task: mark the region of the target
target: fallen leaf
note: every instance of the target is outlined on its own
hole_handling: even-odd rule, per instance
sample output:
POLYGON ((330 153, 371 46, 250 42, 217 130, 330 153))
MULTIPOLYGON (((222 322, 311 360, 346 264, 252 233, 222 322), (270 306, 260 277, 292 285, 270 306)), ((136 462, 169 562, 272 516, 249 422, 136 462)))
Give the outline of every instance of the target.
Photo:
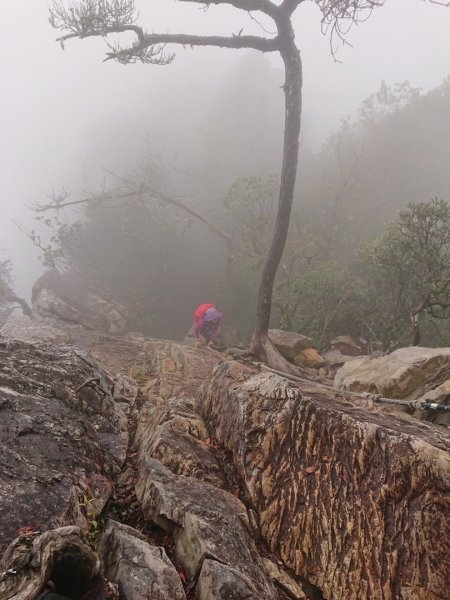
POLYGON ((17 532, 18 535, 22 535, 32 533, 36 531, 33 527, 27 526, 25 526, 18 529, 17 532))
POLYGON ((185 584, 187 583, 187 578, 186 573, 182 570, 179 571, 179 576, 184 585, 185 584))

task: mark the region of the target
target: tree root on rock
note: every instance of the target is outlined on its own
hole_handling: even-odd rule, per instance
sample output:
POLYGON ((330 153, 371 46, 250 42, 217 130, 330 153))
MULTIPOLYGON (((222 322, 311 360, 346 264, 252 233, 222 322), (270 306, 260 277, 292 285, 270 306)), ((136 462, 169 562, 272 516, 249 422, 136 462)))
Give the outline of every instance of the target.
POLYGON ((252 340, 250 346, 246 348, 235 347, 229 348, 224 352, 236 360, 240 360, 261 363, 269 369, 282 376, 291 376, 311 382, 319 380, 312 376, 304 369, 289 362, 276 348, 268 336, 264 336, 258 340, 252 340))

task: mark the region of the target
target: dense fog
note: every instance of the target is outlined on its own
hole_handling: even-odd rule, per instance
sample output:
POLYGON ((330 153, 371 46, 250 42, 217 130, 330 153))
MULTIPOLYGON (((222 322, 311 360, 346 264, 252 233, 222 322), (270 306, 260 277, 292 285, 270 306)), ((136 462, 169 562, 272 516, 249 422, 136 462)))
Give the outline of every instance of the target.
MULTIPOLYGON (((47 1, 24 0, 2 6, 3 19, 8 25, 0 39, 2 84, 1 104, 0 259, 11 258, 16 293, 29 299, 33 282, 44 268, 37 258, 42 253, 22 231, 36 230, 43 248, 54 233, 53 248, 63 249, 60 267, 78 269, 103 294, 128 307, 131 327, 154 335, 182 337, 193 306, 211 297, 236 316, 230 322, 250 331, 258 277, 270 237, 281 163, 284 112, 282 64, 278 57, 245 50, 176 48, 176 61, 166 66, 102 62, 106 48, 101 39, 69 40, 63 50, 55 40, 58 34, 49 26, 47 1), (72 200, 112 191, 122 195, 145 185, 182 202, 233 239, 234 277, 227 281, 225 273, 230 252, 213 231, 183 211, 156 198, 150 210, 142 197, 137 201, 114 200, 112 205, 85 209, 83 205, 58 213, 58 221, 36 222, 31 205, 44 204, 64 187, 72 200), (65 238, 61 236, 61 223, 73 228, 65 238)), ((309 332, 320 346, 335 330, 325 325, 328 307, 319 323, 308 307, 321 304, 314 295, 332 270, 341 274, 324 293, 340 305, 339 294, 354 276, 359 245, 382 235, 386 219, 394 220, 409 202, 425 202, 435 197, 450 201, 450 180, 446 159, 450 151, 450 91, 445 79, 450 73, 450 9, 420 0, 392 0, 348 32, 348 44, 330 50, 330 37, 321 33, 319 9, 312 1, 301 5, 293 19, 304 66, 301 154, 291 238, 284 256, 299 268, 284 279, 281 268, 274 315, 277 324, 309 332), (292 296, 302 298, 303 311, 286 300, 292 296)), ((137 0, 141 23, 153 30, 207 34, 261 34, 270 24, 228 7, 211 7, 206 12, 197 4, 137 0)), ((349 315, 343 315, 339 326, 351 328, 357 306, 371 301, 366 298, 346 299, 349 315)), ((392 331, 377 334, 389 342, 392 331)))

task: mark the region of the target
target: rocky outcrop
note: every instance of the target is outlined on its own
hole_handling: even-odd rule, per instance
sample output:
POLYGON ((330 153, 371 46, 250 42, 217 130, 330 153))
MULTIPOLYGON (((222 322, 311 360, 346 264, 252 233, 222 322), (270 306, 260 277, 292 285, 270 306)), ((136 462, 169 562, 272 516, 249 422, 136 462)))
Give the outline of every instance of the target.
MULTIPOLYGON (((5 544, 20 534, 7 551, 0 567, 0 598, 35 599, 45 585, 65 595, 60 583, 73 564, 84 586, 76 598, 104 600, 159 598, 214 600, 296 600, 326 598, 330 600, 445 600, 448 587, 448 552, 445 545, 450 513, 450 442, 447 430, 402 414, 383 414, 371 399, 300 378, 286 378, 254 365, 224 360, 224 355, 209 349, 199 350, 170 342, 95 334, 81 340, 115 379, 97 366, 89 354, 74 347, 0 338, 0 440, 0 533, 5 544), (130 510, 119 510, 119 496, 127 494, 130 510), (137 396, 136 379, 142 385, 137 396)), ((445 394, 446 382, 439 385, 425 393, 445 394)))
POLYGON ((103 573, 108 580, 117 584, 120 597, 129 600, 186 600, 186 596, 178 573, 166 554, 164 548, 150 545, 144 536, 134 529, 109 519, 98 541, 98 552, 101 559, 103 573))
POLYGON ((410 347, 396 350, 389 355, 377 358, 364 357, 347 363, 336 374, 335 383, 336 387, 359 392, 368 392, 394 398, 417 398, 441 384, 449 378, 450 364, 450 348, 434 348, 410 347))
MULTIPOLYGON (((154 366, 160 368, 156 386, 148 387, 146 400, 140 412, 135 442, 137 453, 137 475, 136 494, 147 519, 165 529, 173 538, 175 558, 195 586, 196 597, 204 600, 242 598, 265 600, 277 598, 256 546, 246 507, 238 498, 223 489, 230 488, 235 494, 237 490, 228 479, 225 467, 217 457, 214 444, 203 420, 195 409, 195 400, 188 396, 162 398, 160 394, 166 394, 168 389, 166 377, 170 375, 172 384, 174 372, 179 377, 188 370, 194 357, 202 364, 202 370, 211 373, 218 360, 215 353, 193 353, 179 347, 160 344, 154 366), (164 350, 169 354, 163 360, 164 350)), ((193 381, 186 389, 195 393, 201 383, 193 381)), ((179 379, 174 387, 178 389, 179 379)))
POLYGON ((222 358, 222 354, 210 349, 197 349, 170 342, 163 342, 155 340, 148 340, 143 346, 150 368, 156 375, 158 379, 158 394, 164 399, 176 396, 194 397, 200 387, 211 374, 213 369, 222 358))
MULTIPOLYGON (((367 357, 358 359, 347 363, 336 373, 335 386, 339 388, 360 392, 369 392, 373 394, 380 394, 389 398, 412 400, 418 406, 425 401, 448 405, 450 401, 450 348, 433 348, 411 347, 397 350, 390 355, 371 359, 367 357)), ((439 423, 450 425, 450 413, 425 412, 417 409, 414 416, 439 423)))
POLYGON ((87 328, 114 334, 119 334, 124 332, 126 328, 126 317, 124 308, 109 302, 94 293, 73 273, 60 273, 56 271, 47 271, 33 284, 32 299, 33 304, 32 309, 33 314, 38 316, 81 325, 87 328))
POLYGON ((203 587, 207 586, 210 591, 209 596, 203 591, 203 598, 239 598, 240 590, 244 588, 256 599, 267 600, 276 598, 275 592, 269 582, 251 534, 246 508, 235 496, 201 481, 186 477, 177 477, 155 459, 145 456, 139 463, 136 493, 147 519, 154 521, 173 535, 175 544, 175 557, 182 564, 189 578, 204 579, 203 587), (208 574, 202 574, 203 568, 208 569, 208 574), (211 562, 205 565, 206 558, 211 562), (225 591, 230 595, 224 596, 225 591))
POLYGON ((246 493, 258 515, 262 535, 273 552, 279 553, 284 564, 322 590, 325 597, 331 599, 385 598, 444 599, 447 593, 447 571, 441 567, 448 560, 444 533, 449 527, 450 481, 449 438, 431 427, 394 416, 385 417, 375 412, 370 413, 347 401, 340 400, 337 394, 327 396, 310 385, 308 389, 271 373, 253 374, 244 366, 234 363, 222 363, 205 386, 199 398, 199 408, 219 443, 232 452, 234 464, 246 493))
POLYGON ((211 450, 211 442, 209 433, 203 420, 195 409, 195 401, 191 398, 184 397, 180 398, 175 397, 165 400, 151 390, 147 390, 148 398, 140 412, 138 421, 135 444, 141 463, 148 456, 156 458, 174 474, 197 478, 220 488, 226 488, 225 478, 218 460, 211 450))
POLYGON ((125 457, 128 444, 127 418, 123 406, 132 399, 122 398, 123 404, 114 401, 111 392, 112 382, 90 358, 81 351, 67 346, 53 346, 44 343, 34 344, 0 338, 0 541, 2 550, 23 528, 28 530, 43 531, 62 525, 76 524, 87 528, 89 515, 100 514, 113 489, 112 479, 120 470, 125 457))

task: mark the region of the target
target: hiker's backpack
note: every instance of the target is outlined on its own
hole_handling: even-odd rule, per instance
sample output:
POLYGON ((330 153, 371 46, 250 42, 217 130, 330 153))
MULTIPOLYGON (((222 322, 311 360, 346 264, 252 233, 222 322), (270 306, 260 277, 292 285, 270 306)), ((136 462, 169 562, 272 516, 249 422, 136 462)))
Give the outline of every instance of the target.
POLYGON ((195 310, 194 314, 194 318, 196 322, 200 321, 203 317, 208 309, 213 308, 215 308, 214 304, 206 303, 201 305, 195 310))

